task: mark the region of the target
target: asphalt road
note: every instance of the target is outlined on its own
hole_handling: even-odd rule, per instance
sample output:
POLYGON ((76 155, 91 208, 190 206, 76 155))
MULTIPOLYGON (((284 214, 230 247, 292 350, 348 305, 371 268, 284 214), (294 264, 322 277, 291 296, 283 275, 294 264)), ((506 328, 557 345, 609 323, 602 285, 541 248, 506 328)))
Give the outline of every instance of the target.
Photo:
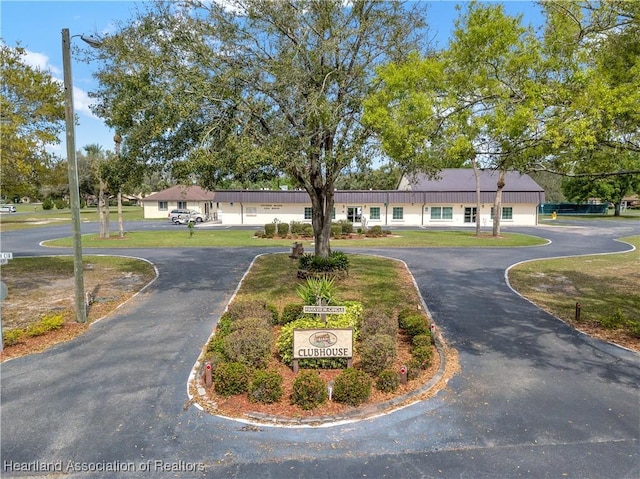
MULTIPOLYGON (((1 424, 0 469, 2 477, 75 477, 284 478, 640 478, 639 440, 640 436, 640 355, 581 335, 512 292, 505 281, 505 270, 513 263, 534 258, 629 250, 629 246, 613 239, 640 233, 640 224, 626 221, 578 222, 560 221, 562 226, 512 229, 549 238, 551 243, 543 247, 496 249, 381 249, 365 251, 406 261, 433 316, 448 343, 458 350, 461 370, 435 397, 383 416, 319 428, 257 426, 211 416, 187 404, 187 379, 204 343, 254 256, 272 249, 134 249, 114 252, 151 260, 160 272, 159 278, 140 296, 93 326, 84 336, 40 354, 8 361, 1 366, 1 424)), ((70 253, 39 247, 39 240, 71 234, 69 226, 2 233, 2 250, 19 255, 70 253)), ((172 227, 165 224, 144 222, 127 225, 129 229, 172 227)), ((92 231, 97 225, 85 224, 82 231, 92 231)), ((87 249, 86 254, 113 252, 87 249)))

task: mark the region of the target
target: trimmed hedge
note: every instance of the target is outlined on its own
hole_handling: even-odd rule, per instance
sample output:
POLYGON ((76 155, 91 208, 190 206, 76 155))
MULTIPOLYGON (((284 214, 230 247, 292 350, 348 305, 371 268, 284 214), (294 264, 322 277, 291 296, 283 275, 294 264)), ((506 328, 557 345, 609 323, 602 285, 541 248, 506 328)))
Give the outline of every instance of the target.
POLYGON ((250 402, 265 404, 271 404, 277 402, 281 399, 283 392, 282 384, 283 382, 282 376, 276 371, 270 371, 258 370, 255 373, 248 387, 248 398, 250 402))
POLYGON ((243 364, 236 362, 229 362, 227 363, 220 363, 213 371, 212 376, 214 384, 214 389, 216 393, 226 397, 246 392, 248 385, 247 378, 248 372, 247 368, 243 364))
POLYGON ((398 388, 400 384, 400 379, 399 374, 395 371, 391 369, 386 369, 379 374, 376 380, 376 387, 379 391, 388 393, 395 392, 398 388))
POLYGON ((291 403, 298 406, 304 410, 311 410, 324 403, 327 399, 327 387, 323 381, 319 378, 318 374, 312 371, 303 371, 298 374, 293 383, 293 391, 291 397, 291 403))
POLYGON ((396 338, 385 334, 375 334, 372 336, 364 337, 359 345, 360 367, 369 374, 375 376, 393 364, 397 356, 396 345, 396 338))
POLYGON ((336 378, 334 383, 333 396, 334 401, 354 406, 358 406, 366 401, 370 397, 372 384, 371 378, 366 372, 353 368, 349 368, 342 371, 336 378))

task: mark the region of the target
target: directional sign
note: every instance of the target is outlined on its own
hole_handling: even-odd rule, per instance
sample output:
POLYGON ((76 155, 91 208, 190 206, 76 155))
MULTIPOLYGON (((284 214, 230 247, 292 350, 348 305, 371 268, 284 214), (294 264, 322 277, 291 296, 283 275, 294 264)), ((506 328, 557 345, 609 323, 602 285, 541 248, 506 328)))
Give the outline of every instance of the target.
POLYGON ((303 313, 327 314, 346 314, 346 306, 306 306, 306 304, 303 308, 303 313))
POLYGON ((0 252, 0 259, 6 259, 8 260, 13 259, 13 253, 11 252, 0 252))

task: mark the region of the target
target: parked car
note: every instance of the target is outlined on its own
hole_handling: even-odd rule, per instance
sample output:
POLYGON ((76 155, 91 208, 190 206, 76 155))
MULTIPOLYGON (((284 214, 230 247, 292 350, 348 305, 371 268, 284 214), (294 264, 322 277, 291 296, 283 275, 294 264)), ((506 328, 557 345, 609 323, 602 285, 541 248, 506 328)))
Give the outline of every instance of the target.
POLYGON ((3 205, 1 206, 0 207, 0 213, 15 213, 16 211, 16 209, 14 205, 3 205))
POLYGON ((172 223, 177 224, 186 224, 190 221, 195 221, 193 222, 199 223, 203 222, 205 219, 204 215, 198 211, 194 210, 184 209, 174 209, 169 213, 168 218, 172 223))

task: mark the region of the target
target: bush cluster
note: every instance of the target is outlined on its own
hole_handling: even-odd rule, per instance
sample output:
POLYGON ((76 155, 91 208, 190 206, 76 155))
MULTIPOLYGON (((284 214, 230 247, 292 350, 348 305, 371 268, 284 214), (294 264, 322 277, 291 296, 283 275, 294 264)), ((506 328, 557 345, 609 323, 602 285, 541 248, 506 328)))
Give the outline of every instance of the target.
POLYGON ((393 392, 397 390, 400 384, 400 379, 399 374, 395 371, 391 369, 386 369, 377 376, 376 382, 376 387, 379 391, 384 392, 393 392))
POLYGON ((393 337, 387 334, 375 334, 371 336, 364 336, 359 345, 360 365, 363 371, 373 376, 380 374, 384 370, 392 365, 397 356, 395 334, 393 337))
POLYGON ((305 305, 297 303, 290 303, 285 305, 279 320, 278 324, 283 325, 287 324, 304 316, 303 309, 305 305))
POLYGON ((12 346, 20 342, 23 337, 35 337, 43 335, 50 331, 58 330, 62 328, 64 324, 64 319, 62 315, 58 314, 51 314, 45 316, 41 319, 25 328, 18 328, 6 331, 3 332, 3 346, 12 346))
POLYGON ((311 371, 301 371, 295 379, 293 383, 293 391, 291 397, 291 403, 296 405, 305 410, 310 410, 315 408, 324 403, 327 399, 327 387, 315 372, 311 371))
POLYGON ((289 224, 287 223, 278 223, 277 226, 277 235, 282 238, 286 238, 288 236, 289 232, 289 224))
POLYGON ((247 374, 247 367, 243 364, 236 362, 224 362, 219 364, 213 369, 212 376, 215 392, 226 397, 246 392, 248 387, 247 374))
POLYGON ((248 398, 250 402, 265 404, 271 404, 277 402, 281 399, 283 392, 282 384, 283 382, 282 376, 276 371, 257 370, 254 374, 248 386, 248 398))
POLYGON ((333 392, 333 398, 335 401, 353 406, 358 406, 367 401, 371 393, 372 380, 370 376, 365 372, 361 370, 353 368, 349 368, 344 370, 336 377, 333 392))
POLYGON ((332 251, 327 258, 318 256, 311 254, 305 254, 300 257, 298 261, 298 268, 309 272, 316 273, 348 272, 349 266, 349 260, 346 254, 340 251, 332 251))
POLYGON ((382 311, 376 310, 368 310, 364 313, 361 328, 362 337, 371 336, 377 334, 385 334, 394 337, 397 335, 398 323, 392 316, 382 311))
POLYGON ((272 238, 275 236, 276 230, 276 224, 274 223, 268 223, 264 225, 264 236, 267 238, 272 238))
POLYGON ((407 308, 401 311, 398 316, 398 325, 408 335, 412 338, 415 336, 423 334, 428 334, 430 331, 427 317, 421 311, 412 310, 407 308))

